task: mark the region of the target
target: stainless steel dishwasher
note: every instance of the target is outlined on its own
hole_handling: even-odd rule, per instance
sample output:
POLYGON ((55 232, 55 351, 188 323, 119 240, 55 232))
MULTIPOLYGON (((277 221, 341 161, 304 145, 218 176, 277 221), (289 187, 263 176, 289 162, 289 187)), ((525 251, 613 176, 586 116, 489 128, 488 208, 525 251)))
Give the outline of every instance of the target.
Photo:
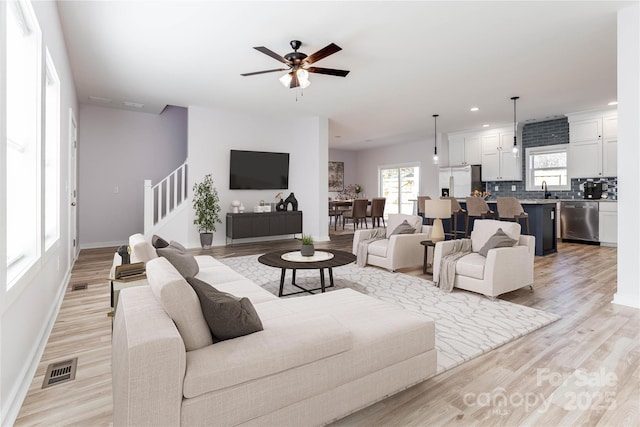
POLYGON ((562 239, 580 240, 594 242, 599 241, 599 202, 595 201, 563 201, 561 204, 561 235, 562 239))

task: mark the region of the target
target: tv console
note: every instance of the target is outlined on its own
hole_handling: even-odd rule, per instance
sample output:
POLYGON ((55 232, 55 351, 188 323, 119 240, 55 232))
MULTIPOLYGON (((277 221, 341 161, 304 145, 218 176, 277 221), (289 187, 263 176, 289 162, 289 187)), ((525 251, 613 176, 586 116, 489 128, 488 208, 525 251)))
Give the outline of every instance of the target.
POLYGON ((302 233, 302 211, 278 211, 276 212, 268 212, 256 213, 252 212, 244 213, 227 213, 226 218, 226 232, 227 242, 230 238, 232 245, 234 239, 253 238, 258 237, 273 236, 302 233))

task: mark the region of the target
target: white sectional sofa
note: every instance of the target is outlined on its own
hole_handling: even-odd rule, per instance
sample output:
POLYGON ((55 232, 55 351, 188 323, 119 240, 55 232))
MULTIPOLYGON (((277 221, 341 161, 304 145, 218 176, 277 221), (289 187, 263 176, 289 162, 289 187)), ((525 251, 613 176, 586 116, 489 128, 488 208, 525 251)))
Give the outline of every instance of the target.
POLYGON ((139 238, 134 238, 132 259, 146 260, 149 286, 122 290, 114 322, 112 354, 114 426, 215 426, 246 425, 284 426, 324 425, 433 376, 436 371, 435 328, 433 320, 347 288, 317 295, 280 299, 209 256, 196 256, 200 272, 195 276, 221 291, 251 299, 265 330, 234 339, 213 343, 200 343, 200 348, 192 349, 194 336, 210 333, 200 308, 197 295, 186 281, 165 258, 155 258, 150 245, 139 238), (171 310, 165 310, 167 296, 171 302, 171 310))

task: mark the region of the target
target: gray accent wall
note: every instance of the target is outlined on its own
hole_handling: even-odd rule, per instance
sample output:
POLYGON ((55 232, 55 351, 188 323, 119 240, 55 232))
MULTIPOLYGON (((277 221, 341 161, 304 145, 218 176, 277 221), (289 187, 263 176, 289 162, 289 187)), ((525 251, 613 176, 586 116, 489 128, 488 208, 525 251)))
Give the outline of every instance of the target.
POLYGON ((187 139, 188 113, 186 108, 169 106, 159 115, 88 105, 80 105, 78 195, 79 239, 81 247, 94 247, 114 245, 126 242, 131 234, 143 233, 144 180, 150 179, 154 184, 165 177, 185 161, 187 156, 187 139))
MULTIPOLYGON (((533 147, 564 144, 569 144, 569 127, 568 118, 563 118, 533 123, 525 124, 522 133, 522 151, 521 155, 522 181, 514 181, 486 182, 486 191, 491 192, 491 199, 502 196, 516 197, 520 199, 539 199, 544 198, 544 192, 541 188, 537 191, 526 191, 526 148, 533 147), (494 190, 497 185, 499 190, 494 190), (514 184, 516 189, 512 191, 514 184)), ((571 191, 552 191, 552 198, 569 199, 580 199, 584 197, 580 186, 588 179, 571 179, 571 191)), ((617 177, 594 177, 593 181, 604 181, 608 182, 609 195, 610 199, 617 199, 617 177)))

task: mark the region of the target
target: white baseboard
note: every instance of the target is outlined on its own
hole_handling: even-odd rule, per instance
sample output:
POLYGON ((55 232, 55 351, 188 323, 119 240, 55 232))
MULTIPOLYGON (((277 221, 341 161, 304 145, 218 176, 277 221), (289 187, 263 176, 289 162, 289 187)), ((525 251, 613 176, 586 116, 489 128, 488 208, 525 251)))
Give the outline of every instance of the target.
POLYGON ((38 339, 38 344, 33 349, 29 358, 29 363, 25 364, 20 376, 22 379, 13 389, 10 393, 9 404, 7 410, 0 421, 0 425, 5 426, 10 426, 14 424, 31 385, 33 378, 38 367, 50 335, 60 310, 65 293, 70 281, 72 265, 67 271, 62 281, 55 300, 50 309, 47 322, 38 339))
POLYGON ((81 249, 92 249, 110 247, 118 247, 122 245, 128 244, 128 241, 113 241, 111 242, 104 242, 84 243, 79 245, 80 250, 81 249))
POLYGON ((640 309, 640 300, 637 295, 635 297, 631 295, 627 294, 622 294, 617 292, 614 296, 612 303, 629 307, 633 308, 640 309))

